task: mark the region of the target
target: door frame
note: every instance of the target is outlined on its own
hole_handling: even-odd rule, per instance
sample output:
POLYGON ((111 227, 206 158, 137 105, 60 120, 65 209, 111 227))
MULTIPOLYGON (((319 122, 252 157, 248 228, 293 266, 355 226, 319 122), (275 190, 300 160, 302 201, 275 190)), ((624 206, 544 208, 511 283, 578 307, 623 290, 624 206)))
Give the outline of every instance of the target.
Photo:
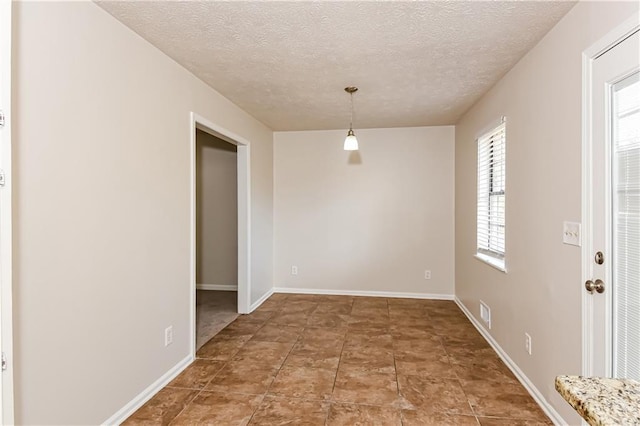
POLYGON ((582 376, 592 376, 595 369, 593 355, 595 342, 593 338, 593 296, 587 293, 583 288, 583 283, 592 278, 591 274, 592 258, 594 254, 593 239, 593 194, 591 182, 593 174, 592 151, 593 147, 592 120, 593 111, 592 104, 592 86, 593 64, 597 58, 624 40, 640 28, 640 14, 636 12, 630 17, 585 50, 582 54, 582 221, 581 280, 580 286, 582 297, 582 376))
POLYGON ((11 98, 12 24, 12 2, 0 2, 0 53, 0 78, 1 96, 0 103, 5 116, 5 125, 2 131, 0 154, 1 162, 0 167, 4 173, 5 183, 0 192, 0 246, 0 308, 1 312, 0 321, 0 348, 6 360, 6 366, 1 378, 0 424, 14 424, 13 350, 12 271, 12 166, 11 109, 11 98))
POLYGON ((190 348, 192 357, 195 357, 196 347, 196 128, 211 135, 237 146, 237 157, 238 247, 238 313, 245 314, 250 312, 251 266, 250 199, 250 143, 251 142, 191 111, 190 116, 190 317, 191 337, 190 348))

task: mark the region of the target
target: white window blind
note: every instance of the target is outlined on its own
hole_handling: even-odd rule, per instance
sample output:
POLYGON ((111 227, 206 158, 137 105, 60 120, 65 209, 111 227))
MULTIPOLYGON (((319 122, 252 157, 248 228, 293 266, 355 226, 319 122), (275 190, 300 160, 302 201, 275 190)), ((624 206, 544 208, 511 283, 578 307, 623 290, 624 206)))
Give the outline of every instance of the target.
POLYGON ((477 255, 482 259, 487 260, 494 265, 504 269, 505 244, 505 158, 506 132, 504 119, 501 124, 478 139, 477 190, 477 255))
POLYGON ((613 265, 613 296, 614 376, 640 380, 640 87, 639 74, 637 73, 616 84, 613 88, 612 128, 613 132, 613 201, 612 205, 613 265))

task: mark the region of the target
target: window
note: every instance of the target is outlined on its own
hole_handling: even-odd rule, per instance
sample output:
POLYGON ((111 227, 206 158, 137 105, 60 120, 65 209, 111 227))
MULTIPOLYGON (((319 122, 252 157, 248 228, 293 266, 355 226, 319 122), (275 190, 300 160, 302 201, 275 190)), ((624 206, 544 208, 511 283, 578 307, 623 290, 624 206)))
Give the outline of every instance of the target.
POLYGON ((500 125, 482 136, 478 140, 477 193, 477 252, 476 257, 505 272, 505 153, 506 136, 505 131, 505 122, 503 118, 500 125))

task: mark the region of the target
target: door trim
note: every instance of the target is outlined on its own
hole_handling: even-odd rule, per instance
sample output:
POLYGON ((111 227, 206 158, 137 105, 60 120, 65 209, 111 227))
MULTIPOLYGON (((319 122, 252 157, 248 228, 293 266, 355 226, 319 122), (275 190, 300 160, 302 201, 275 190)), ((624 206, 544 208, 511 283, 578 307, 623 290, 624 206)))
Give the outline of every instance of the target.
POLYGON ((237 146, 238 227, 238 312, 242 314, 250 313, 251 275, 251 220, 250 213, 251 209, 250 196, 250 142, 247 140, 191 111, 190 116, 190 329, 191 340, 190 345, 191 355, 195 357, 196 347, 196 211, 196 128, 237 146))
POLYGON ((2 160, 0 167, 4 171, 5 179, 5 185, 0 191, 0 234, 2 238, 0 242, 0 291, 1 314, 0 347, 5 355, 7 363, 6 369, 2 373, 1 381, 2 393, 1 410, 2 416, 0 420, 0 424, 14 424, 13 351, 12 290, 13 283, 12 278, 12 165, 11 112, 11 46, 12 2, 0 2, 0 50, 2 56, 0 60, 1 89, 2 98, 0 102, 6 118, 2 136, 1 156, 2 160))
POLYGON ((592 132, 592 85, 593 61, 640 29, 640 14, 636 12, 630 17, 584 51, 582 55, 582 222, 581 281, 580 286, 582 297, 582 375, 588 376, 593 375, 594 367, 593 362, 593 348, 595 343, 593 337, 593 297, 583 290, 583 284, 586 280, 591 279, 591 264, 594 253, 593 242, 593 214, 592 210, 593 196, 591 182, 593 173, 592 160, 593 137, 592 132))

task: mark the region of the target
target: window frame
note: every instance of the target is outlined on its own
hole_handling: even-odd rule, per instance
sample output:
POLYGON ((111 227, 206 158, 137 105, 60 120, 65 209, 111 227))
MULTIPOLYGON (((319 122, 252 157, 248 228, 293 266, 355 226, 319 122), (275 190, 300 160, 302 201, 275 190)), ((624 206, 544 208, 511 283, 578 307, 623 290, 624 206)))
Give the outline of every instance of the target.
POLYGON ((476 139, 477 158, 476 183, 476 250, 475 257, 481 261, 501 271, 506 273, 506 186, 506 118, 502 117, 498 123, 491 126, 476 139), (496 146, 497 138, 500 138, 501 159, 496 161, 496 146), (502 174, 501 182, 497 182, 496 175, 496 169, 500 170, 502 174), (492 232, 497 226, 502 228, 501 236, 492 232), (502 210, 498 207, 497 214, 491 212, 495 210, 494 205, 503 205, 502 210), (492 216, 498 216, 503 214, 503 220, 496 219, 492 220, 492 216), (485 197, 485 208, 481 203, 481 195, 485 197), (482 229, 479 225, 483 219, 487 219, 482 229), (503 252, 496 245, 501 242, 503 243, 503 252), (481 229, 486 230, 486 235, 479 234, 481 229), (487 150, 488 154, 484 153, 486 158, 482 158, 483 150, 487 150), (480 242, 486 239, 486 244, 480 242))

